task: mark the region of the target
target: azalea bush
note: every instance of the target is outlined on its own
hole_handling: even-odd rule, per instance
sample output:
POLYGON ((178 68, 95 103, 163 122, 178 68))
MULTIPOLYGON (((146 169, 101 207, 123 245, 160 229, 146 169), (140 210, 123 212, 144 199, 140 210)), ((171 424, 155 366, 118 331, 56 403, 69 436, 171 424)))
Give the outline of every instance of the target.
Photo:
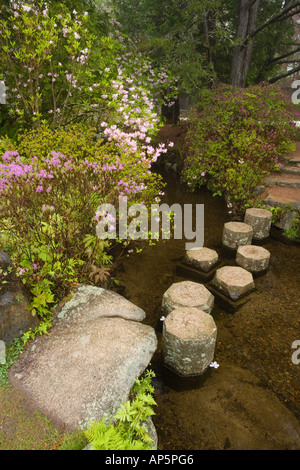
POLYGON ((0 141, 0 205, 2 216, 0 227, 0 247, 11 255, 16 273, 32 294, 30 309, 49 325, 51 306, 62 298, 74 283, 90 283, 98 285, 107 285, 113 260, 111 253, 112 240, 100 240, 96 234, 96 226, 99 221, 98 206, 104 203, 115 204, 120 196, 126 196, 129 204, 158 202, 162 189, 161 178, 151 173, 151 166, 167 148, 162 144, 155 146, 153 142, 161 124, 160 111, 162 103, 171 103, 177 90, 172 85, 172 78, 166 71, 155 68, 148 59, 129 50, 126 41, 118 31, 115 22, 111 18, 111 34, 100 31, 97 35, 87 12, 70 11, 62 5, 57 5, 53 12, 44 2, 34 1, 29 3, 11 2, 9 8, 3 7, 0 23, 0 60, 3 66, 1 79, 5 79, 7 103, 1 106, 2 115, 17 133, 12 139, 4 134, 0 141), (169 96, 164 96, 164 89, 169 89, 169 96), (10 121, 4 113, 9 111, 10 121))
POLYGON ((267 84, 263 84, 244 89, 236 88, 226 85, 222 85, 204 93, 199 102, 189 113, 189 127, 186 140, 186 155, 183 172, 183 179, 193 191, 196 187, 207 185, 216 195, 226 195, 230 212, 237 213, 245 207, 253 203, 253 192, 256 185, 262 184, 265 175, 280 168, 280 157, 293 149, 296 136, 295 117, 294 111, 289 100, 277 86, 267 84))
POLYGON ((127 196, 129 205, 138 202, 151 203, 162 189, 161 179, 151 173, 149 169, 151 162, 144 163, 143 149, 133 153, 131 147, 119 146, 117 142, 110 142, 97 138, 96 129, 85 130, 74 125, 69 131, 51 131, 45 124, 40 131, 30 131, 19 137, 20 143, 16 146, 16 150, 8 150, 2 155, 0 166, 0 200, 2 217, 0 226, 1 246, 12 255, 17 273, 33 295, 32 311, 42 316, 49 315, 49 305, 63 297, 74 282, 105 283, 112 260, 109 250, 111 246, 110 241, 98 239, 96 235, 97 209, 99 205, 105 203, 116 204, 120 195, 127 196))
POLYGON ((173 80, 166 71, 154 69, 148 59, 127 51, 125 42, 120 34, 115 30, 108 35, 106 31, 95 34, 95 27, 87 12, 79 13, 75 10, 71 12, 64 5, 59 5, 54 11, 50 11, 45 3, 37 0, 29 3, 12 2, 10 8, 3 6, 0 10, 0 61, 2 68, 0 78, 5 80, 7 105, 1 105, 1 111, 9 113, 4 117, 18 127, 39 127, 44 119, 54 128, 78 122, 90 122, 98 127, 104 121, 113 124, 119 123, 130 127, 138 119, 146 126, 148 131, 153 132, 159 121, 156 114, 164 99, 160 94, 161 90, 171 89, 169 95, 170 101, 176 92, 172 85, 173 80), (151 124, 147 127, 150 118, 151 124))

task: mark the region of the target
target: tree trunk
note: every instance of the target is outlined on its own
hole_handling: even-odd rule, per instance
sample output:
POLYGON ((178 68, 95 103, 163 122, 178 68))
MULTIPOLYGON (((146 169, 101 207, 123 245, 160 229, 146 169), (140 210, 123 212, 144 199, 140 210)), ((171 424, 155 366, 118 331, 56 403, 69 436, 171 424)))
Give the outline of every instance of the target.
POLYGON ((240 43, 234 48, 231 72, 231 85, 239 87, 245 87, 253 50, 253 40, 245 41, 248 35, 255 29, 257 21, 260 0, 239 0, 238 23, 236 36, 240 43))

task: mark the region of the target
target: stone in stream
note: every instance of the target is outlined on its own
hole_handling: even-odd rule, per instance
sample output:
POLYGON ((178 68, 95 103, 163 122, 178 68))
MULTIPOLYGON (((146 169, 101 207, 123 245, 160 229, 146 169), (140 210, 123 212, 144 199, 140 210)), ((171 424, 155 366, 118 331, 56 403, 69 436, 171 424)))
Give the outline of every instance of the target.
POLYGON ((162 303, 162 311, 167 315, 173 310, 180 307, 193 307, 208 313, 210 314, 214 306, 214 297, 208 289, 203 285, 199 283, 191 281, 181 281, 183 282, 178 282, 171 285, 168 290, 164 293, 162 303))
POLYGON ((185 262, 190 265, 198 268, 206 272, 210 271, 214 267, 218 260, 218 255, 216 251, 205 247, 195 248, 186 251, 185 262))
POLYGON ((216 271, 212 284, 230 298, 236 300, 240 298, 254 290, 255 286, 252 274, 243 268, 234 266, 224 266, 216 271))
POLYGON ((271 211, 263 209, 257 208, 250 208, 246 210, 244 219, 244 223, 249 224, 253 229, 253 238, 259 240, 263 240, 269 237, 270 233, 272 219, 272 215, 271 211))
POLYGON ((184 376, 197 375, 202 374, 213 360, 217 334, 217 328, 212 316, 198 309, 185 307, 176 309, 169 314, 164 322, 163 327, 162 348, 163 360, 166 366, 167 366, 180 375, 184 376))
POLYGON ((135 379, 141 375, 149 364, 157 346, 157 337, 153 328, 139 322, 145 316, 145 312, 121 296, 105 289, 89 286, 80 286, 72 299, 60 306, 49 335, 44 335, 28 347, 16 364, 11 367, 9 374, 10 382, 19 393, 27 398, 29 403, 56 424, 70 431, 87 426, 89 421, 97 421, 114 415, 121 404, 127 401, 135 379))
POLYGON ((253 233, 253 229, 251 225, 241 222, 229 222, 224 224, 222 241, 223 245, 232 250, 236 250, 240 245, 247 245, 251 244, 252 240, 253 233))
POLYGON ((270 252, 264 248, 259 246, 249 245, 244 246, 240 246, 237 251, 236 259, 236 263, 243 268, 253 273, 258 273, 267 270, 269 265, 270 257, 270 252))

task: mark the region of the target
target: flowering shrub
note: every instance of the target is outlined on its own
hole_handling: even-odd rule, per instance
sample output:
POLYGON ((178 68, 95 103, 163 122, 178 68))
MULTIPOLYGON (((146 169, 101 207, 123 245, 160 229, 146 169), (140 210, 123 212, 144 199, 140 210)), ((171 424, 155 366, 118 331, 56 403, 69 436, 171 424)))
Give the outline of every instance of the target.
POLYGON ((108 278, 112 257, 109 253, 112 243, 96 238, 96 210, 101 203, 115 204, 119 196, 127 196, 128 203, 157 201, 162 188, 161 179, 150 172, 151 164, 168 149, 162 144, 155 147, 152 142, 160 125, 160 108, 163 102, 171 102, 176 89, 171 87, 172 79, 166 71, 155 69, 148 59, 127 51, 124 39, 117 30, 110 34, 91 34, 88 13, 70 12, 60 4, 53 13, 43 2, 36 0, 29 3, 12 2, 0 21, 0 60, 3 65, 3 76, 7 89, 7 105, 1 106, 1 110, 8 107, 12 119, 17 116, 14 126, 20 131, 15 142, 4 136, 0 142, 0 205, 3 217, 0 225, 1 247, 11 253, 17 273, 32 293, 31 311, 49 320, 49 306, 67 293, 71 283, 78 282, 104 283, 108 278), (170 89, 168 96, 163 98, 164 89, 170 89))
POLYGON ((98 127, 102 121, 133 127, 140 121, 148 131, 154 130, 159 121, 156 114, 163 99, 153 101, 154 96, 171 85, 172 79, 166 71, 154 69, 149 61, 126 51, 124 42, 120 34, 92 34, 88 12, 80 14, 74 10, 70 13, 64 5, 59 5, 58 11, 52 13, 43 2, 36 0, 28 4, 13 2, 11 8, 0 10, 3 19, 0 18, 0 60, 3 66, 2 76, 5 80, 7 104, 11 118, 17 116, 18 126, 39 126, 44 119, 54 128, 80 121, 91 122, 98 127))
POLYGON ((264 84, 243 89, 223 85, 205 93, 198 105, 191 110, 189 117, 189 126, 186 142, 187 155, 185 161, 183 172, 183 180, 189 185, 192 190, 199 186, 206 185, 216 194, 222 195, 226 193, 230 212, 237 212, 246 205, 252 203, 254 186, 263 183, 264 174, 280 169, 280 157, 292 149, 296 133, 296 128, 294 122, 295 117, 290 103, 283 93, 277 86, 264 84))
POLYGON ((161 189, 161 179, 149 172, 149 161, 145 165, 141 159, 143 154, 120 151, 116 143, 100 141, 92 129, 86 131, 78 126, 74 126, 70 131, 51 131, 44 125, 40 131, 31 131, 20 136, 20 144, 17 150, 9 150, 4 153, 0 161, 0 201, 2 216, 0 228, 2 246, 11 253, 17 273, 33 294, 32 310, 42 316, 49 315, 49 304, 55 302, 68 292, 71 284, 75 282, 103 283, 107 277, 112 258, 109 254, 110 245, 108 241, 97 239, 95 228, 97 221, 96 210, 100 204, 107 202, 114 204, 122 194, 127 196, 129 204, 137 202, 152 202, 161 189), (65 153, 58 150, 59 146, 65 153))

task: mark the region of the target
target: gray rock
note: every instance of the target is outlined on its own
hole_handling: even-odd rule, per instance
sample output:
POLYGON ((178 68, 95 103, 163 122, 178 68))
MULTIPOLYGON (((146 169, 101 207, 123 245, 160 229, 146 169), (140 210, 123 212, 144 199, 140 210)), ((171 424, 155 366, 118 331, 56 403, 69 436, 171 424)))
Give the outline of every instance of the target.
POLYGON ((7 267, 12 266, 12 262, 10 258, 6 253, 2 252, 0 252, 0 266, 2 269, 6 269, 7 267))
POLYGON ((237 250, 238 246, 251 244, 252 241, 253 231, 252 227, 248 224, 241 222, 229 222, 224 224, 222 240, 223 245, 233 250, 237 250))
POLYGON ((293 220, 297 217, 299 217, 299 213, 298 213, 294 211, 289 211, 280 215, 279 221, 274 224, 277 227, 283 230, 287 230, 291 229, 293 220))
POLYGON ((272 219, 272 215, 271 211, 263 209, 257 208, 248 208, 245 213, 244 222, 252 226, 253 230, 253 238, 255 239, 262 240, 268 237, 270 233, 272 219))
POLYGON ((250 245, 240 246, 237 251, 236 259, 236 263, 243 268, 253 273, 258 273, 264 271, 268 268, 270 259, 270 252, 264 248, 260 246, 250 245))
POLYGON ((38 319, 32 315, 28 309, 29 301, 21 284, 16 278, 6 287, 11 289, 0 296, 0 338, 7 343, 10 343, 15 338, 20 336, 30 329, 38 325, 38 319))
POLYGON ((94 320, 101 317, 119 317, 130 320, 139 321, 143 321, 146 316, 146 312, 123 297, 116 293, 99 287, 85 285, 79 287, 70 300, 64 304, 57 314, 57 318, 59 321, 63 321, 63 325, 94 320))
POLYGON ((212 284, 230 298, 236 300, 240 298, 254 290, 255 286, 252 274, 243 268, 234 266, 224 266, 216 271, 212 284))
POLYGON ((42 336, 35 344, 30 346, 16 364, 10 371, 10 383, 37 409, 59 426, 69 430, 86 427, 89 421, 96 421, 115 414, 120 405, 127 400, 136 378, 142 374, 148 365, 157 347, 157 338, 153 328, 128 318, 137 318, 141 313, 137 307, 113 292, 100 289, 98 293, 84 285, 65 306, 61 309, 49 335, 42 336), (84 298, 89 299, 86 304, 82 303, 84 298), (90 297, 85 297, 87 292, 92 293, 90 297), (127 317, 121 318, 118 313, 127 317))
POLYGON ((198 309, 192 308, 179 308, 172 311, 165 320, 163 326, 163 331, 162 350, 164 363, 176 372, 184 376, 202 374, 213 360, 215 348, 217 332, 217 328, 212 316, 198 309))
POLYGON ((173 283, 165 293, 164 293, 162 301, 162 310, 165 314, 169 314, 173 310, 177 308, 184 307, 193 307, 208 313, 210 314, 214 306, 214 297, 208 289, 203 285, 199 283, 191 281, 183 281, 181 282, 173 283))
POLYGON ((216 251, 205 247, 199 248, 194 248, 190 250, 187 250, 185 258, 186 263, 196 267, 206 272, 210 271, 214 267, 218 260, 218 255, 216 251))

